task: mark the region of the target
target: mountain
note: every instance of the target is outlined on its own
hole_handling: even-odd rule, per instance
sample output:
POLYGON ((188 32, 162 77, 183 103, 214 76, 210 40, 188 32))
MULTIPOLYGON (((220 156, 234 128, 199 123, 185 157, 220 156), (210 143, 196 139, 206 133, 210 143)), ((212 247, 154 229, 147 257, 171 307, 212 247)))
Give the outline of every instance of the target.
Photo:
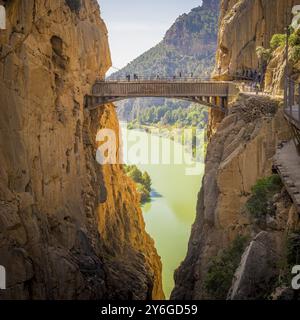
MULTIPOLYGON (((190 13, 179 16, 175 22, 166 33, 163 40, 158 44, 128 64, 127 66, 110 76, 109 79, 124 79, 129 73, 132 77, 134 73, 141 77, 155 77, 158 75, 161 77, 171 77, 180 73, 184 76, 190 76, 192 72, 194 77, 198 77, 209 78, 214 66, 217 43, 218 18, 219 14, 219 0, 204 0, 201 6, 192 9, 190 13)), ((118 111, 121 119, 130 120, 136 116, 141 105, 144 107, 156 105, 160 105, 164 103, 164 99, 137 99, 118 103, 118 111)))

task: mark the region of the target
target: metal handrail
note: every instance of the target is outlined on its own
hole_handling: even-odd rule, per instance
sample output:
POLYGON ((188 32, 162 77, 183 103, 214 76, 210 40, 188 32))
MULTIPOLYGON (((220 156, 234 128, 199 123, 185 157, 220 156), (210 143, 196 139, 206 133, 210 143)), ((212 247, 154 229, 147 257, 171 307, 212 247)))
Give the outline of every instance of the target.
POLYGON ((285 99, 285 106, 284 110, 285 114, 293 125, 297 126, 300 130, 300 83, 290 78, 287 81, 287 99, 285 99))
POLYGON ((124 78, 120 79, 98 79, 97 82, 107 82, 111 83, 118 82, 146 82, 144 81, 150 82, 148 81, 154 82, 152 81, 159 82, 208 82, 213 81, 209 79, 211 78, 190 77, 158 77, 160 78, 154 77, 139 77, 136 79, 132 78, 128 79, 124 78))

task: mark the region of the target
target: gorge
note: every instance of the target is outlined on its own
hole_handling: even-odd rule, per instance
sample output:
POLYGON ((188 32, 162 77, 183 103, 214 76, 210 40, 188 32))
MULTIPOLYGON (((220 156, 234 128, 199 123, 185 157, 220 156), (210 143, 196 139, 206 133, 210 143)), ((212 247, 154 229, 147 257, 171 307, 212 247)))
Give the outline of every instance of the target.
MULTIPOLYGON (((240 91, 223 111, 208 108, 205 115, 195 112, 196 106, 163 99, 129 101, 119 105, 119 117, 123 120, 139 120, 144 126, 207 127, 208 145, 200 174, 191 178, 182 174, 182 167, 139 165, 142 170, 147 170, 152 178, 152 201, 140 208, 140 195, 133 180, 126 175, 122 163, 123 154, 116 147, 118 163, 101 165, 96 161, 96 152, 101 143, 96 141, 97 131, 107 128, 115 131, 118 147, 124 143, 115 105, 108 103, 91 110, 85 106, 95 81, 104 81, 106 72, 112 65, 108 40, 109 31, 101 17, 97 0, 7 0, 5 4, 7 21, 5 30, 0 30, 0 147, 0 265, 6 269, 6 290, 0 290, 0 299, 43 300, 158 300, 168 298, 175 300, 219 299, 224 300, 294 299, 298 296, 290 287, 290 267, 300 263, 298 259, 300 236, 299 210, 273 159, 295 133, 285 115, 283 105, 283 92, 285 76, 284 46, 271 47, 270 43, 274 35, 284 33, 286 14, 298 2, 294 0, 204 0, 201 6, 178 18, 161 43, 109 78, 124 78, 127 73, 156 74, 171 76, 180 72, 209 77, 211 72, 215 81, 234 81, 240 91), (263 63, 256 50, 259 46, 267 56, 262 87, 264 94, 255 94, 243 91, 242 86, 233 76, 243 69, 259 69, 263 63), (156 106, 167 109, 163 115, 152 118, 156 106)), ((300 44, 300 35, 295 32, 288 59, 290 77, 297 83, 300 79, 300 59, 297 54, 300 44)))

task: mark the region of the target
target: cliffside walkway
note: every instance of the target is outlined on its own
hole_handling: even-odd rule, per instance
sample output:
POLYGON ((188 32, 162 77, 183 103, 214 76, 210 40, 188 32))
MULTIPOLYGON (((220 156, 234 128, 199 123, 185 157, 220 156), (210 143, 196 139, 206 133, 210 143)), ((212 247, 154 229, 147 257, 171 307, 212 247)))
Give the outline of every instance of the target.
POLYGON ((298 83, 289 79, 288 81, 287 96, 285 103, 285 115, 287 119, 295 129, 300 130, 300 83, 298 83))
POLYGON ((234 96, 237 92, 237 86, 232 82, 209 81, 193 78, 184 78, 180 79, 175 79, 134 80, 130 81, 119 80, 97 81, 92 88, 92 94, 86 97, 86 107, 91 110, 108 103, 131 98, 146 97, 157 97, 177 99, 186 100, 208 106, 208 107, 217 108, 225 112, 229 102, 230 96, 234 96))
POLYGON ((274 163, 281 178, 297 209, 300 214, 300 169, 299 171, 300 165, 300 159, 299 154, 293 141, 289 141, 279 146, 276 155, 274 159, 274 163))
POLYGON ((294 138, 290 141, 282 144, 278 147, 274 160, 274 163, 281 178, 299 213, 300 213, 300 84, 288 79, 288 84, 286 92, 285 100, 284 113, 285 117, 290 124, 294 134, 294 138))

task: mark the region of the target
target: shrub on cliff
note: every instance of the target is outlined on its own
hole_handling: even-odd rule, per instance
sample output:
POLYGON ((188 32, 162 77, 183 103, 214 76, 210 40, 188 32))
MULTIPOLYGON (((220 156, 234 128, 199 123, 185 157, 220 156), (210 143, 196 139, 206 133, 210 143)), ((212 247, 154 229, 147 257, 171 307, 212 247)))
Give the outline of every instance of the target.
POLYGON ((246 247, 247 243, 247 237, 243 236, 237 236, 229 248, 225 249, 217 256, 212 260, 211 264, 207 273, 206 278, 204 282, 204 286, 206 291, 210 296, 212 298, 221 300, 226 299, 229 290, 232 284, 233 277, 236 270, 240 262, 243 253, 246 247))
POLYGON ((142 204, 148 202, 150 199, 150 191, 143 185, 139 183, 137 183, 137 190, 140 196, 140 201, 142 204))
POLYGON ((137 190, 140 195, 140 203, 144 203, 150 200, 150 195, 152 182, 150 176, 147 172, 143 172, 135 165, 125 165, 124 168, 125 173, 136 183, 137 190))
POLYGON ((264 64, 268 64, 270 60, 272 57, 272 53, 270 49, 267 49, 261 46, 260 46, 256 48, 256 53, 259 60, 264 64))
MULTIPOLYGON (((286 42, 286 34, 274 34, 270 42, 270 46, 273 51, 277 49, 278 47, 282 47, 285 46, 286 42)), ((291 33, 289 37, 289 45, 292 47, 299 46, 300 44, 300 31, 295 31, 291 33)))
POLYGON ((268 214, 274 215, 274 209, 275 211, 272 201, 273 196, 277 193, 281 191, 283 185, 279 175, 275 174, 272 176, 258 180, 256 184, 252 188, 252 195, 246 204, 246 208, 251 215, 255 218, 260 218, 264 217, 268 214))
POLYGON ((295 45, 297 46, 293 47, 292 54, 292 59, 293 63, 297 63, 300 59, 300 45, 295 45))
POLYGON ((286 35, 284 34, 274 34, 272 38, 271 37, 270 46, 272 50, 276 50, 279 47, 284 46, 286 39, 286 35))

